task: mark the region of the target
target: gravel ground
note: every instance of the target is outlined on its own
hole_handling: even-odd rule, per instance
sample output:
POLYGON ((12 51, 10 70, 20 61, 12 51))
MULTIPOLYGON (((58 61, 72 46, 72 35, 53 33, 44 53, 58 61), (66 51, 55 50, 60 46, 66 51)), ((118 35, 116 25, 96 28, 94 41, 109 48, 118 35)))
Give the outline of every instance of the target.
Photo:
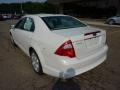
MULTIPOLYGON (((71 90, 73 90, 73 89, 73 86, 77 87, 74 90, 79 90, 81 87, 81 90, 120 90, 120 47, 120 28, 118 27, 111 27, 99 26, 95 25, 95 27, 98 27, 106 30, 107 32, 107 42, 109 46, 108 58, 107 59, 104 63, 100 65, 96 68, 92 70, 81 75, 79 75, 71 79, 67 82, 66 83, 64 82, 59 81, 58 79, 45 74, 41 76, 38 75, 33 71, 30 60, 19 48, 16 48, 11 45, 9 33, 10 24, 15 23, 15 21, 0 21, 0 90, 52 90, 54 87, 54 90, 57 86, 57 88, 64 86, 60 84, 63 83, 67 86, 66 87, 72 88, 71 90)), ((55 90, 60 90, 61 89, 57 89, 55 90)))

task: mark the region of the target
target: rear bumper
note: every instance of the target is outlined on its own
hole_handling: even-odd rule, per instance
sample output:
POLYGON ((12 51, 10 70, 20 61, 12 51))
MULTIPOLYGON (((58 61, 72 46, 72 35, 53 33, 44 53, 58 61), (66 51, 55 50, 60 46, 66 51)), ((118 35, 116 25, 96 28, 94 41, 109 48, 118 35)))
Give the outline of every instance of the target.
POLYGON ((73 77, 77 75, 81 74, 90 70, 94 68, 103 62, 107 57, 107 53, 108 49, 107 45, 105 46, 98 52, 87 57, 83 59, 74 58, 70 60, 71 59, 64 60, 60 60, 63 61, 59 64, 61 64, 61 68, 63 68, 61 70, 57 69, 57 66, 56 68, 48 67, 48 66, 43 68, 43 71, 47 74, 57 77, 64 78, 64 79, 73 77))

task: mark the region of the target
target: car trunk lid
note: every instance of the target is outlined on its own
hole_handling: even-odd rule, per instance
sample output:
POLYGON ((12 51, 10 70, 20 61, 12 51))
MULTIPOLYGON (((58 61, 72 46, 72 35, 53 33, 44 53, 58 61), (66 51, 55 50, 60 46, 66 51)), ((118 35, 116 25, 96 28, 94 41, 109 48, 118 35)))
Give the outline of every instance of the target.
POLYGON ((90 27, 81 27, 79 28, 74 28, 70 29, 58 30, 52 32, 54 32, 65 37, 66 37, 72 41, 74 49, 75 49, 75 53, 77 58, 81 58, 86 57, 84 56, 91 54, 89 53, 93 53, 91 51, 95 52, 97 50, 104 45, 105 41, 105 34, 103 30, 102 32, 102 30, 90 27))

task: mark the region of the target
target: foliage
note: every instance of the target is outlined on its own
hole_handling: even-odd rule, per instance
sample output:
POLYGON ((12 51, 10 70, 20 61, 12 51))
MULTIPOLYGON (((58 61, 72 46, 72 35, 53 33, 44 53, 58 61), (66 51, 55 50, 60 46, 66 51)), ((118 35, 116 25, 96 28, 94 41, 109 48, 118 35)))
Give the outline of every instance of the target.
POLYGON ((0 13, 8 14, 8 13, 12 14, 16 13, 20 14, 22 12, 21 10, 21 6, 22 4, 22 8, 24 12, 24 13, 29 14, 44 13, 57 13, 58 9, 58 7, 54 5, 50 4, 46 2, 44 3, 31 2, 27 2, 25 3, 21 3, 23 4, 18 3, 4 4, 5 3, 0 4, 0 13))

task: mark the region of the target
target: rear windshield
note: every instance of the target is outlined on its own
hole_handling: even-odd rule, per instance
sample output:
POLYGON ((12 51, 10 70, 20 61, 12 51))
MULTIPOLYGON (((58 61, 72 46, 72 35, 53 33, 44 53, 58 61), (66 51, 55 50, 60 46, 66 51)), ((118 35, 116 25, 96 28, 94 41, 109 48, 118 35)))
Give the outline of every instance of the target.
POLYGON ((56 30, 67 29, 72 28, 83 27, 87 26, 85 24, 74 18, 69 16, 51 16, 49 17, 42 17, 43 20, 49 28, 51 30, 56 30))

